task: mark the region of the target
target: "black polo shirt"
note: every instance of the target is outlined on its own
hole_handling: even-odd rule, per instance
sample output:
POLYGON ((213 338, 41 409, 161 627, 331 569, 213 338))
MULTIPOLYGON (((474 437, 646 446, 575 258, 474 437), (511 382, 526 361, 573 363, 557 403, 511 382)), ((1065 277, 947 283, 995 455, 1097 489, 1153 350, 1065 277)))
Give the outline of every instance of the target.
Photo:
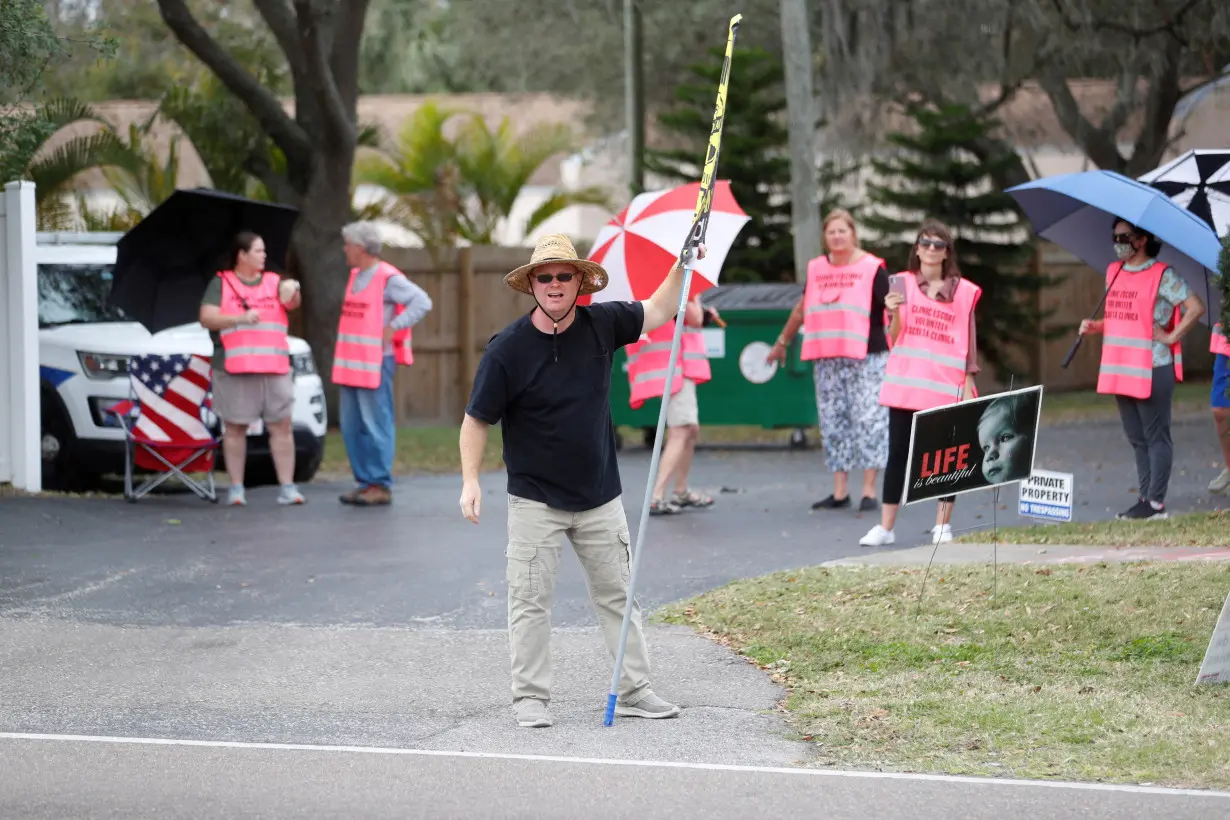
POLYGON ((577 306, 574 322, 556 337, 533 326, 529 313, 512 323, 490 340, 479 363, 466 413, 488 424, 500 423, 503 435, 503 457, 508 473, 507 493, 547 504, 556 509, 575 512, 596 508, 622 494, 609 397, 614 352, 640 338, 644 320, 643 304, 633 301, 577 306))

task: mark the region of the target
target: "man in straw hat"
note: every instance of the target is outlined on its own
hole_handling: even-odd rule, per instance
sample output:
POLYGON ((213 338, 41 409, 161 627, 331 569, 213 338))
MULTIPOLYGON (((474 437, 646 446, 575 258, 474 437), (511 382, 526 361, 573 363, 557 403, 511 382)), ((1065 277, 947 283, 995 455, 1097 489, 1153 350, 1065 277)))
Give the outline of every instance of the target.
MULTIPOLYGON (((613 301, 577 307, 578 297, 603 290, 610 278, 601 265, 579 258, 568 237, 556 233, 540 238, 529 262, 506 275, 505 284, 534 298, 536 307, 491 338, 478 367, 460 435, 463 486, 460 502, 464 517, 478 524, 480 505, 479 470, 490 424, 501 423, 508 498, 507 584, 513 703, 516 720, 523 727, 551 726, 547 709, 551 687, 550 614, 565 534, 569 538, 586 574, 591 596, 612 658, 618 648, 630 572, 630 535, 622 503, 609 396, 614 352, 675 318, 684 273, 677 262, 653 295, 644 301, 613 301)), ((630 622, 616 715, 666 719, 679 714, 679 707, 660 699, 649 687, 649 663, 637 607, 630 622)))

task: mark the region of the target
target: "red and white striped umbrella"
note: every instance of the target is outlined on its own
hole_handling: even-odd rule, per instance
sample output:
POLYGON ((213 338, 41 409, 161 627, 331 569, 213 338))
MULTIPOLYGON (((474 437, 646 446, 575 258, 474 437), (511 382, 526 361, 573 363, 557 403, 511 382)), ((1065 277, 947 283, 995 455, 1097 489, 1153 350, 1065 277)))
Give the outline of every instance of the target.
MULTIPOLYGON (((675 263, 692 226, 700 183, 694 182, 670 189, 643 193, 637 196, 598 233, 588 258, 603 265, 610 277, 608 287, 577 303, 641 300, 652 295, 675 263)), ((750 218, 740 207, 731 193, 729 180, 719 180, 714 183, 713 200, 705 239, 706 257, 694 263, 688 298, 717 285, 723 263, 739 232, 750 218)))

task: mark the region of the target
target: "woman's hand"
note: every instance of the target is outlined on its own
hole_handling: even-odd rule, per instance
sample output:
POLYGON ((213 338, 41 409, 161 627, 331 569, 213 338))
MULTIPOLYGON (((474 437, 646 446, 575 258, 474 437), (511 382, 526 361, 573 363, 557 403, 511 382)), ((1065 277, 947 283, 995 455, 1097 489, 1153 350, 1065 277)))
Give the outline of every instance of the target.
POLYGON ((885 306, 889 311, 896 312, 905 300, 904 295, 894 292, 890 292, 885 297, 885 306))
POLYGON ((784 365, 786 357, 786 345, 780 339, 775 342, 767 356, 767 362, 779 362, 784 365))
POLYGON ((1102 329, 1101 322, 1095 320, 1083 319, 1079 328, 1078 335, 1085 335, 1088 333, 1100 333, 1102 329))
POLYGON ((242 316, 239 323, 254 325, 260 323, 260 315, 258 311, 254 309, 248 309, 242 316))
POLYGON ((1161 343, 1167 346, 1173 346, 1178 340, 1176 332, 1169 332, 1154 324, 1153 333, 1153 338, 1155 342, 1161 343))

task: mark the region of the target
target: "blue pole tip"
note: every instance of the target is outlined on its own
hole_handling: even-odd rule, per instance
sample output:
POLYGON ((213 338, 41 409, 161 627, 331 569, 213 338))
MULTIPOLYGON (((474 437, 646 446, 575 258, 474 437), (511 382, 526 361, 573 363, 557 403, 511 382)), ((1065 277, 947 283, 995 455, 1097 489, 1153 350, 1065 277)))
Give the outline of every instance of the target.
POLYGON ((617 695, 612 693, 608 695, 608 699, 604 719, 604 726, 612 726, 613 722, 614 712, 617 700, 617 695))

